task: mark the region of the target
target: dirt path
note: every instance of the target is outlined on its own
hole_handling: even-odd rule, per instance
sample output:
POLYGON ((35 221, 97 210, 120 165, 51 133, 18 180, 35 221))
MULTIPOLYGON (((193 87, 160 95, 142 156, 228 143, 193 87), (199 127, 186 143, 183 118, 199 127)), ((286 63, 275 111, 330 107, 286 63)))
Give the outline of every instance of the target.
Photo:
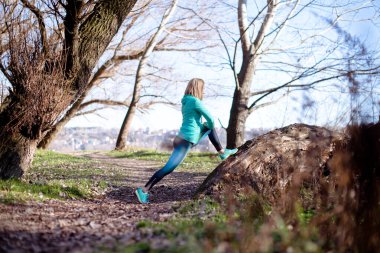
POLYGON ((134 193, 135 188, 144 184, 160 165, 156 162, 116 158, 112 158, 99 153, 92 153, 83 155, 95 160, 104 168, 110 167, 122 170, 126 176, 121 186, 113 187, 101 198, 89 200, 50 200, 42 202, 29 201, 25 204, 9 205, 0 204, 0 252, 93 252, 105 247, 112 249, 121 245, 127 245, 140 241, 140 235, 135 225, 140 221, 146 219, 154 221, 165 221, 174 215, 176 209, 181 201, 189 200, 194 192, 206 175, 201 173, 174 172, 153 189, 151 196, 151 205, 142 205, 138 203, 134 193))

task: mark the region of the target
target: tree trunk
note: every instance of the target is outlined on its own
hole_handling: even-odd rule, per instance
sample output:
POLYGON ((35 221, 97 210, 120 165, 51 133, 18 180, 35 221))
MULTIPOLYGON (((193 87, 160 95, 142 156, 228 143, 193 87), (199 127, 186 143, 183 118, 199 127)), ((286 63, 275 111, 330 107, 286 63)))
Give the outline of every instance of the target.
POLYGON ((142 79, 145 72, 145 66, 147 62, 149 57, 153 51, 158 42, 158 38, 163 31, 166 24, 174 12, 176 8, 178 0, 173 0, 172 5, 166 10, 159 26, 157 30, 150 39, 144 51, 139 63, 136 73, 135 83, 131 103, 127 113, 125 117, 120 130, 115 148, 115 150, 121 150, 126 147, 125 142, 127 138, 129 130, 133 120, 137 106, 138 101, 139 103, 142 83, 142 79))
MULTIPOLYGON (((66 63, 57 64, 58 68, 65 65, 64 81, 60 82, 54 79, 50 80, 43 80, 35 73, 18 71, 18 68, 11 68, 13 76, 19 77, 11 82, 13 89, 8 98, 9 104, 0 111, 0 178, 20 178, 30 165, 38 142, 52 127, 53 123, 70 104, 82 95, 88 85, 93 69, 124 20, 137 0, 118 0, 104 1, 98 1, 90 15, 85 19, 81 25, 76 24, 79 20, 68 4, 64 25, 67 33, 78 33, 65 38, 64 53, 67 57, 66 63), (49 97, 49 103, 41 107, 36 99, 40 99, 49 97), (33 81, 36 88, 30 91, 30 85, 33 81), (54 106, 60 102, 60 106, 54 106), (35 78, 30 81, 30 77, 35 78)), ((13 55, 11 61, 22 61, 17 56, 13 55)), ((29 67, 33 68, 35 64, 31 63, 29 67)), ((50 73, 41 73, 48 77, 50 73)))
POLYGON ((245 124, 247 119, 249 115, 248 105, 252 80, 257 62, 257 59, 253 58, 253 56, 250 55, 243 57, 243 63, 240 71, 238 75, 239 86, 235 87, 232 105, 231 107, 230 114, 229 124, 227 128, 227 148, 235 148, 240 146, 244 143, 245 139, 245 124))
POLYGON ((64 127, 67 123, 72 117, 68 117, 66 114, 65 117, 61 119, 58 123, 53 126, 52 128, 44 137, 38 144, 38 148, 43 149, 47 149, 59 133, 64 127))
POLYGON ((74 116, 78 111, 87 94, 89 91, 89 89, 86 89, 86 90, 77 100, 71 107, 59 122, 57 122, 38 144, 38 148, 45 149, 47 149, 51 143, 56 137, 58 134, 64 127, 74 116))
MULTIPOLYGON (((266 33, 269 29, 273 21, 274 14, 277 7, 278 1, 276 0, 267 1, 268 4, 267 9, 267 13, 261 25, 253 43, 249 40, 249 31, 247 11, 247 0, 238 0, 238 23, 241 43, 242 55, 242 64, 238 75, 237 76, 237 81, 233 98, 230 114, 229 124, 227 128, 227 148, 233 148, 238 147, 244 143, 245 133, 245 124, 250 112, 248 104, 249 101, 251 84, 260 55, 259 51, 263 43, 266 33)), ((235 74, 235 69, 233 69, 233 70, 235 74)))
POLYGON ((0 178, 5 179, 16 178, 20 178, 27 171, 31 164, 37 145, 37 140, 31 140, 20 135, 18 136, 12 136, 8 135, 6 136, 2 136, 2 144, 0 148, 0 178))
POLYGON ((334 141, 342 137, 340 135, 320 127, 304 125, 305 124, 295 124, 280 129, 274 130, 255 139, 247 141, 239 150, 235 156, 229 158, 218 166, 205 180, 199 188, 197 192, 200 194, 212 195, 217 196, 225 190, 234 189, 234 194, 238 195, 248 189, 256 192, 272 203, 276 203, 283 192, 289 189, 294 180, 299 179, 298 175, 303 174, 312 175, 316 178, 326 172, 327 163, 329 159, 334 146, 334 141))
POLYGON ((115 148, 115 150, 121 150, 125 149, 126 145, 126 141, 135 113, 136 109, 136 105, 134 102, 128 109, 128 111, 125 117, 120 130, 117 140, 115 148))
POLYGON ((227 148, 235 148, 240 146, 244 143, 245 139, 245 123, 248 116, 248 111, 246 110, 247 104, 248 106, 247 94, 243 94, 242 90, 235 89, 233 100, 230 112, 230 116, 229 123, 227 129, 227 148))

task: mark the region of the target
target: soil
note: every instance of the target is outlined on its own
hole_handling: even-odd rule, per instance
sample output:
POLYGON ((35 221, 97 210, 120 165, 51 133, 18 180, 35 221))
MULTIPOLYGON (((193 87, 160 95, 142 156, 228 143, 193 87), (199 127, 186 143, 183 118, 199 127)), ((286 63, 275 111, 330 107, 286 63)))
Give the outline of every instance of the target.
POLYGON ((141 236, 136 226, 141 220, 162 221, 170 219, 176 212, 181 203, 191 199, 197 188, 208 174, 203 173, 192 173, 175 171, 164 179, 151 191, 150 204, 140 204, 134 194, 136 187, 143 185, 160 166, 157 162, 127 159, 128 158, 112 158, 100 153, 80 154, 93 159, 104 167, 119 168, 126 175, 125 180, 120 186, 112 187, 101 197, 95 199, 75 200, 47 200, 42 202, 30 201, 26 203, 9 205, 0 204, 0 252, 101 252, 106 249, 113 251, 118 247, 132 244, 141 241, 141 236))

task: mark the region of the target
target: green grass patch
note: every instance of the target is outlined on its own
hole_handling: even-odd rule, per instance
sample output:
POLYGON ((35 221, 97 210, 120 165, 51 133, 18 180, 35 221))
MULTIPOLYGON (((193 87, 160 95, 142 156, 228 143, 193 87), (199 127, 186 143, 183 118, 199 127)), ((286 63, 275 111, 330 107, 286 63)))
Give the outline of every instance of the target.
MULTIPOLYGON (((118 185, 123 184, 126 172, 116 167, 106 166, 93 160, 86 158, 44 150, 38 150, 34 158, 31 168, 23 177, 23 181, 2 182, 3 188, 0 194, 0 201, 4 203, 13 203, 18 201, 35 200, 42 200, 52 198, 62 199, 63 198, 89 198, 94 197, 105 192, 109 185, 118 185)), ((219 161, 215 154, 209 153, 204 153, 194 152, 189 154, 185 161, 181 165, 178 169, 180 171, 208 173, 218 165, 219 161)), ((108 153, 110 156, 144 160, 157 161, 165 164, 169 158, 170 152, 158 152, 151 150, 138 150, 134 151, 119 152, 113 151, 108 153)))
POLYGON ((104 170, 97 168, 97 164, 94 163, 91 159, 73 156, 72 155, 57 153, 57 152, 42 150, 38 150, 35 155, 30 171, 23 177, 27 179, 32 178, 32 181, 42 178, 45 180, 68 178, 73 178, 77 179, 86 178, 90 178, 96 175, 100 175, 104 173, 104 170))
MULTIPOLYGON (((206 172, 208 173, 216 167, 221 161, 218 157, 216 153, 206 152, 190 152, 185 159, 177 169, 188 172, 206 172)), ((106 154, 116 158, 128 158, 130 159, 145 160, 161 162, 163 166, 167 162, 172 152, 163 152, 150 149, 131 149, 123 151, 111 151, 106 154)))
POLYGON ((156 223, 148 220, 139 222, 137 227, 143 239, 139 243, 128 246, 117 252, 149 252, 153 253, 160 252, 201 252, 198 243, 207 235, 207 229, 205 229, 205 221, 195 217, 193 218, 188 218, 180 217, 164 222, 156 223), (143 245, 147 245, 146 251, 136 251, 143 245))
POLYGON ((126 176, 119 170, 110 166, 105 166, 99 162, 88 158, 74 156, 66 154, 57 153, 52 151, 38 150, 34 160, 33 161, 31 169, 25 176, 28 180, 29 178, 38 179, 42 178, 46 180, 55 180, 59 179, 68 180, 91 180, 99 183, 102 181, 116 181, 124 178, 126 176))
POLYGON ((91 164, 91 159, 80 157, 78 157, 66 154, 58 153, 53 151, 47 150, 37 150, 37 151, 34 157, 33 163, 33 167, 57 166, 61 165, 74 164, 80 164, 82 165, 87 163, 91 164))
POLYGON ((138 243, 122 248, 116 252, 148 252, 152 253, 161 252, 171 252, 175 253, 184 252, 202 252, 203 239, 218 236, 215 234, 224 233, 221 236, 231 235, 231 229, 228 227, 226 215, 219 204, 210 198, 187 201, 173 207, 177 213, 174 217, 164 222, 154 222, 150 220, 143 220, 138 223, 136 227, 139 231, 143 239, 138 243), (149 247, 143 251, 139 251, 144 245, 149 247))
POLYGON ((22 202, 33 199, 35 200, 52 199, 65 199, 69 198, 73 199, 82 198, 86 196, 87 192, 75 186, 63 186, 55 183, 51 184, 37 183, 29 183, 18 180, 0 180, 0 202, 7 203, 7 204, 12 203, 22 202))
POLYGON ((120 173, 110 170, 102 168, 95 162, 90 159, 44 150, 38 150, 35 156, 30 170, 23 176, 23 180, 0 180, 0 202, 5 203, 13 203, 29 201, 29 200, 42 201, 48 199, 70 199, 91 198, 103 193, 108 186, 108 182, 112 179, 116 180, 122 177, 120 173))

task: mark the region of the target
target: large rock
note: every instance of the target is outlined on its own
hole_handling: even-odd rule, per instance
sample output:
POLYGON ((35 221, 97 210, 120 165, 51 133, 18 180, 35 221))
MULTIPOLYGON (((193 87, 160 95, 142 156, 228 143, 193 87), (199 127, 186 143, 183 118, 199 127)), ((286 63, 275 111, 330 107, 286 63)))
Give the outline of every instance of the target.
POLYGON ((219 165, 205 180, 197 191, 197 195, 217 195, 224 191, 232 192, 236 195, 247 189, 254 190, 271 202, 276 201, 281 193, 286 192, 295 180, 299 183, 300 178, 313 180, 329 173, 327 166, 327 162, 331 156, 334 149, 334 144, 336 140, 343 138, 343 135, 321 127, 305 125, 306 124, 296 124, 275 130, 249 141, 240 147, 237 153, 219 165))

